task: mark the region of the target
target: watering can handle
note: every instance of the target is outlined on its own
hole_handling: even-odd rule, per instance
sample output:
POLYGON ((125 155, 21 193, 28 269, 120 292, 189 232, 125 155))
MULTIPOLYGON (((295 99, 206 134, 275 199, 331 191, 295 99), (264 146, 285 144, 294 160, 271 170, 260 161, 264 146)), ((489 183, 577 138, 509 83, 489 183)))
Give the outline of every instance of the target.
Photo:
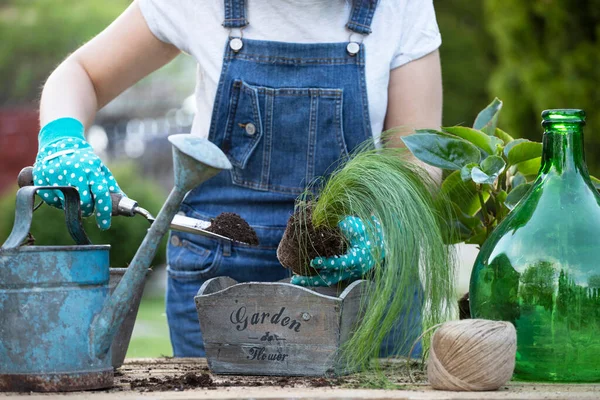
POLYGON ((31 226, 32 221, 35 197, 35 193, 40 190, 58 190, 62 192, 65 198, 64 207, 66 223, 69 232, 71 236, 78 245, 88 245, 92 243, 87 236, 82 225, 79 194, 76 188, 72 187, 40 186, 26 186, 18 190, 16 198, 16 207, 14 224, 11 233, 0 249, 1 250, 18 249, 28 236, 31 226))
MULTIPOLYGON (((137 202, 118 193, 111 193, 112 207, 112 216, 126 216, 131 217, 135 215, 135 210, 139 208, 137 202)), ((22 188, 29 186, 34 186, 33 177, 33 166, 27 166, 22 169, 18 175, 17 182, 19 187, 22 188)))

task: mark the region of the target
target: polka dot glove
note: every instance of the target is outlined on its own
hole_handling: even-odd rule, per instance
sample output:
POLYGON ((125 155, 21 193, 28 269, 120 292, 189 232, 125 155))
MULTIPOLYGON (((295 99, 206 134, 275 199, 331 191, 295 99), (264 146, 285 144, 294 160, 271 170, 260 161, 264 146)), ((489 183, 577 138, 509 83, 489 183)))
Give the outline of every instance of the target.
POLYGON ((379 222, 375 217, 371 217, 377 236, 375 243, 372 243, 367 236, 365 225, 360 218, 352 216, 348 216, 341 221, 338 225, 342 233, 348 240, 350 245, 346 254, 340 256, 328 257, 318 257, 312 260, 310 265, 318 271, 318 275, 310 276, 302 276, 294 275, 290 283, 302 286, 329 286, 334 285, 341 281, 359 279, 370 270, 371 270, 376 263, 374 258, 374 254, 379 257, 379 262, 382 262, 384 258, 384 247, 383 234, 379 222), (379 246, 378 250, 372 246, 379 246))
MULTIPOLYGON (((110 193, 123 193, 109 170, 96 155, 84 136, 84 126, 78 121, 71 118, 61 118, 50 123, 43 128, 39 135, 39 148, 33 172, 34 184, 38 186, 73 186, 78 189, 81 201, 82 216, 87 217, 94 213, 98 227, 103 230, 109 229, 111 222, 112 205, 110 193)), ((49 205, 62 209, 64 197, 60 191, 42 190, 38 194, 49 205)))

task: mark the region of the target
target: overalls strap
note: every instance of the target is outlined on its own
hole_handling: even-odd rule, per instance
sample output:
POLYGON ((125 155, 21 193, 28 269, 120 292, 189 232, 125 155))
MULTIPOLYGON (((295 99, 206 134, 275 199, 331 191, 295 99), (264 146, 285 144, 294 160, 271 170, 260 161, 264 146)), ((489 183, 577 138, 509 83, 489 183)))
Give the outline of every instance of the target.
POLYGON ((371 33, 371 25, 374 13, 378 3, 378 0, 353 0, 353 5, 350 19, 347 25, 347 28, 359 34, 367 35, 371 33))
POLYGON ((225 10, 223 26, 227 28, 242 28, 248 25, 248 22, 246 18, 246 13, 245 0, 224 0, 224 12, 225 10))

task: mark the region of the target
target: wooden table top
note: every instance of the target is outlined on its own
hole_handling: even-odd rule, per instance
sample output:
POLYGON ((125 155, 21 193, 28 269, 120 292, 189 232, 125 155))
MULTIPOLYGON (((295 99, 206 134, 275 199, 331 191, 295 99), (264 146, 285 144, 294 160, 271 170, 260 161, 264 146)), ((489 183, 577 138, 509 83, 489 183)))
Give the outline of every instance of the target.
POLYGON ((397 389, 368 389, 369 383, 376 377, 363 375, 340 378, 280 377, 216 376, 209 373, 205 358, 161 358, 159 359, 128 359, 115 375, 115 387, 109 390, 52 394, 27 394, 0 393, 0 398, 21 397, 25 394, 28 399, 40 399, 77 397, 97 400, 106 399, 304 399, 487 399, 600 399, 600 384, 554 384, 511 382, 499 390, 492 392, 447 392, 434 390, 424 382, 425 376, 422 371, 415 371, 414 375, 418 383, 411 383, 406 373, 405 362, 390 369, 383 369, 386 376, 397 385, 397 389))

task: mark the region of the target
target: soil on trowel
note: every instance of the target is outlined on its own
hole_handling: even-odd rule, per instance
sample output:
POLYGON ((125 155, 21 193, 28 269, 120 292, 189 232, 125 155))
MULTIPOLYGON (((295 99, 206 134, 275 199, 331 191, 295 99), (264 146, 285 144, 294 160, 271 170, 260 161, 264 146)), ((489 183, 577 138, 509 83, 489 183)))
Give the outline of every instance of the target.
POLYGON ((235 213, 228 212, 219 214, 216 218, 211 219, 211 225, 206 230, 229 238, 235 241, 242 242, 254 246, 259 244, 258 236, 252 227, 239 215, 235 213))
POLYGON ((330 257, 335 255, 344 254, 346 250, 346 243, 341 232, 338 228, 321 227, 315 228, 312 222, 312 211, 309 205, 305 210, 298 210, 292 215, 288 221, 286 229, 277 250, 277 255, 278 259, 283 266, 292 270, 295 274, 302 275, 314 275, 318 272, 310 266, 310 261, 316 257, 330 257))

